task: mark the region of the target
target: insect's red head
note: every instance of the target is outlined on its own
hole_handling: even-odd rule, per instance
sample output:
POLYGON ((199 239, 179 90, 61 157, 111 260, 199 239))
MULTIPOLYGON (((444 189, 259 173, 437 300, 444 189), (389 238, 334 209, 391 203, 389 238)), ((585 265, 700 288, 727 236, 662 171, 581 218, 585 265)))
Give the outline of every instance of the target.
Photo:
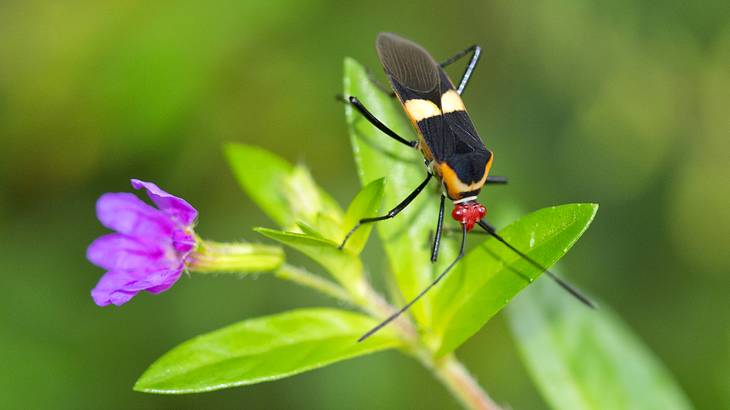
POLYGON ((452 212, 453 219, 466 226, 467 231, 471 231, 476 223, 486 215, 486 208, 474 200, 464 202, 456 203, 452 212))

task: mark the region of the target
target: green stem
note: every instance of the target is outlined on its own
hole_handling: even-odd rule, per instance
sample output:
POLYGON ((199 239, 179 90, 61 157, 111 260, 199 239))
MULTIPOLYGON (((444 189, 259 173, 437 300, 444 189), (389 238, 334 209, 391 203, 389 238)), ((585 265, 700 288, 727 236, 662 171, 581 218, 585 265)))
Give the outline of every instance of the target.
POLYGON ((468 371, 463 364, 459 362, 452 353, 437 362, 430 368, 433 373, 462 404, 466 408, 470 409, 491 410, 499 410, 500 408, 488 395, 468 371))
MULTIPOLYGON (((357 301, 357 304, 361 309, 377 319, 388 317, 398 310, 391 305, 365 281, 363 280, 360 288, 363 296, 361 300, 357 301)), ((412 350, 418 343, 418 334, 416 329, 406 315, 401 316, 388 325, 395 327, 398 331, 400 338, 406 342, 410 346, 408 350, 412 350)))
POLYGON ((288 280, 303 286, 311 288, 341 301, 352 304, 350 294, 344 288, 333 282, 311 273, 303 269, 286 264, 284 264, 275 272, 275 276, 281 279, 288 280))
POLYGON ((274 269, 284 262, 284 254, 281 248, 274 246, 246 243, 223 243, 197 239, 199 244, 196 250, 191 254, 188 269, 200 273, 241 272, 241 273, 267 271, 274 269))
MULTIPOLYGON (((405 315, 389 324, 395 328, 406 345, 403 351, 412 355, 424 365, 449 391, 465 408, 475 410, 500 410, 500 408, 452 353, 440 359, 434 359, 434 352, 420 342, 417 331, 411 322, 405 315)), ((390 316, 396 309, 385 301, 367 282, 363 281, 362 287, 364 298, 357 303, 361 308, 376 318, 382 318, 390 316)))

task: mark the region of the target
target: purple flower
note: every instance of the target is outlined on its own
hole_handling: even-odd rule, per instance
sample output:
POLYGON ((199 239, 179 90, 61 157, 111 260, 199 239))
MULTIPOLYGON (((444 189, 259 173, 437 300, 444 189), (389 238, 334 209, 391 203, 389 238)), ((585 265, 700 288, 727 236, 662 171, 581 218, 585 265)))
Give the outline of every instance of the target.
POLYGON ((158 208, 152 207, 131 193, 107 193, 101 196, 96 204, 97 216, 102 225, 117 232, 98 237, 87 249, 87 258, 94 264, 107 270, 91 293, 92 297, 97 305, 102 306, 113 304, 118 306, 124 304, 142 290, 155 294, 168 290, 179 279, 196 244, 192 226, 197 216, 197 210, 184 200, 165 192, 153 183, 132 179, 132 187, 136 189, 144 188, 149 198, 158 208))

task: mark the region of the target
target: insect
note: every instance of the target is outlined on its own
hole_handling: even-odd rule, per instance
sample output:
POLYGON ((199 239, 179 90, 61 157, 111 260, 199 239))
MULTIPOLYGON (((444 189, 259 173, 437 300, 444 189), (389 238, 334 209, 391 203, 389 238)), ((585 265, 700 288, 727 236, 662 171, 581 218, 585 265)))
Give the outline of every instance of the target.
POLYGON ((362 336, 358 341, 363 341, 406 311, 440 281, 458 262, 464 255, 467 233, 477 226, 549 276, 560 286, 589 307, 594 307, 593 303, 573 287, 504 239, 491 224, 484 220, 486 209, 476 198, 485 184, 502 184, 507 182, 506 178, 488 176, 494 156, 486 147, 479 136, 465 108, 461 97, 469 82, 481 55, 481 48, 476 45, 469 47, 440 64, 420 45, 392 33, 381 33, 377 36, 376 48, 381 63, 392 88, 392 93, 399 101, 418 134, 418 140, 410 141, 398 135, 379 120, 354 96, 342 100, 354 108, 366 119, 384 133, 398 142, 420 151, 424 158, 427 174, 422 183, 409 195, 384 216, 361 219, 346 235, 339 248, 343 248, 353 233, 362 225, 393 218, 410 204, 423 190, 432 178, 436 178, 443 188, 431 256, 432 263, 437 259, 442 234, 445 203, 447 198, 453 202, 452 218, 461 225, 461 243, 458 255, 433 281, 415 297, 396 312, 362 336), (443 68, 470 54, 470 59, 457 87, 449 78, 443 68))

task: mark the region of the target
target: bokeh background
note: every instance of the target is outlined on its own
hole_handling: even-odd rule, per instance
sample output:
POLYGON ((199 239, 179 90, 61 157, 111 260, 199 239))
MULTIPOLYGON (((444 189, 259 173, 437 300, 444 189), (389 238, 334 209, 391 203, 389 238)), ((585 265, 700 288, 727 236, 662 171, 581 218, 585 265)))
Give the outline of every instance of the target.
MULTIPOLYGON (((249 1, 167 2, 69 0, 62 2, 28 0, 0 2, 0 404, 0 408, 453 408, 456 402, 419 365, 393 352, 372 355, 276 382, 200 395, 158 396, 132 392, 132 383, 154 359, 181 341, 232 322, 297 307, 333 303, 294 286, 269 277, 185 277, 170 291, 159 296, 141 295, 122 308, 96 308, 88 293, 103 272, 85 261, 85 247, 104 230, 94 217, 94 200, 105 191, 129 191, 129 177, 148 179, 189 200, 200 210, 199 234, 215 240, 260 240, 250 227, 271 224, 238 189, 224 161, 220 145, 230 140, 258 144, 289 159, 306 162, 319 182, 345 204, 358 190, 342 107, 332 96, 341 90, 342 58, 350 55, 380 73, 373 44, 377 31, 395 31, 420 42, 441 60, 475 42, 483 46, 485 55, 465 96, 472 118, 496 157, 492 173, 510 176, 510 186, 485 190, 482 197, 495 217, 516 207, 525 211, 566 202, 600 202, 601 208, 593 226, 560 266, 578 285, 616 309, 667 366, 698 408, 730 408, 730 313, 729 294, 730 184, 730 15, 727 0, 578 2, 566 0, 455 2, 432 1, 342 2, 249 1)), ((503 319, 499 316, 460 349, 458 354, 497 400, 519 410, 545 408, 518 357, 503 319)))

